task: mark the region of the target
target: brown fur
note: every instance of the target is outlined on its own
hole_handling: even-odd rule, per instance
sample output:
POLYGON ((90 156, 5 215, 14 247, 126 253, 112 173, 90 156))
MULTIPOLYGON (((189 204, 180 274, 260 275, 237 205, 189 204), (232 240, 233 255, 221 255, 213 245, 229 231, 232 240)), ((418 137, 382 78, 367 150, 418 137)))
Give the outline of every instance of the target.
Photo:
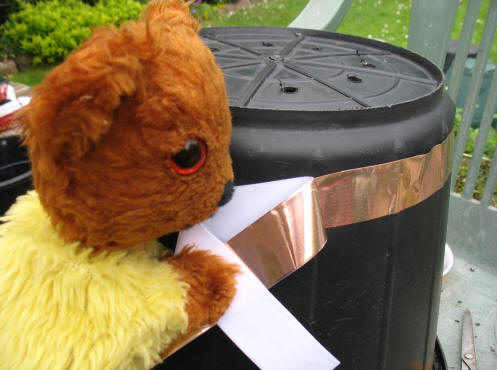
POLYGON ((231 124, 223 77, 210 51, 197 36, 198 26, 182 0, 173 0, 166 2, 155 2, 149 5, 142 19, 118 29, 100 29, 63 63, 50 73, 35 91, 31 103, 21 114, 33 167, 34 182, 42 203, 54 225, 61 224, 61 234, 69 241, 78 240, 89 246, 107 249, 123 248, 152 239, 202 221, 215 211, 226 181, 233 178, 228 150, 231 124), (204 140, 208 148, 207 161, 198 173, 188 176, 180 176, 171 169, 168 159, 180 150, 191 136, 204 140))
MULTIPOLYGON (((42 203, 52 222, 68 242, 77 241, 98 251, 126 248, 184 228, 204 220, 216 210, 226 182, 233 177, 229 152, 231 121, 222 74, 209 50, 198 37, 198 25, 189 14, 188 5, 181 0, 150 3, 140 21, 128 24, 119 29, 109 28, 99 30, 62 64, 52 71, 35 91, 30 105, 21 112, 21 120, 32 163, 34 182, 42 203), (207 159, 201 169, 193 175, 181 176, 172 169, 169 162, 171 156, 180 151, 188 139, 193 137, 203 140, 207 146, 207 159)), ((235 275, 237 268, 208 253, 187 248, 181 254, 168 259, 190 286, 186 308, 189 318, 189 332, 201 326, 213 324, 225 311, 235 293, 235 275)))
POLYGON ((182 335, 178 336, 168 348, 163 351, 162 356, 164 358, 168 357, 180 344, 184 344, 185 340, 192 340, 191 334, 195 333, 197 329, 211 326, 222 316, 228 307, 236 292, 234 275, 241 271, 236 265, 231 265, 227 266, 220 257, 209 254, 205 251, 194 250, 194 246, 186 246, 179 254, 167 259, 175 268, 190 286, 186 310, 189 320, 189 324, 187 329, 182 335))
POLYGON ((205 251, 197 250, 193 250, 193 246, 188 246, 180 253, 168 259, 168 262, 173 265, 190 287, 188 300, 186 309, 189 319, 188 331, 207 325, 213 325, 226 310, 228 307, 229 303, 236 293, 234 275, 239 272, 239 268, 235 265, 228 265, 218 256, 212 255, 205 251))

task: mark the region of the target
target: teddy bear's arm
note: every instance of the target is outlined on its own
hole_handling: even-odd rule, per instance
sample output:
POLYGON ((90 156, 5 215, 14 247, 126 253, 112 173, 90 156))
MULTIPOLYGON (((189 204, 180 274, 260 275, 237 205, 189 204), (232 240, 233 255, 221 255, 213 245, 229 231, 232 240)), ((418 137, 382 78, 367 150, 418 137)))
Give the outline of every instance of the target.
POLYGON ((222 316, 228 307, 236 292, 236 284, 235 275, 241 270, 235 265, 226 263, 222 258, 202 250, 194 250, 192 246, 187 246, 180 253, 169 258, 167 260, 181 276, 190 287, 188 291, 186 310, 188 317, 188 328, 185 336, 203 326, 212 325, 222 316))

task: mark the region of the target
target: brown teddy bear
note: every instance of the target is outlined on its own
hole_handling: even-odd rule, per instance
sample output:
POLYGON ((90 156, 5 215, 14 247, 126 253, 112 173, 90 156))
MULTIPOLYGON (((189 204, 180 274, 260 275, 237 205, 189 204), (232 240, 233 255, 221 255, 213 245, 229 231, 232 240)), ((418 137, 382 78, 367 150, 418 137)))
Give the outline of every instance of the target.
POLYGON ((188 248, 176 256, 164 256, 155 238, 182 229, 206 219, 216 210, 226 187, 233 178, 229 149, 231 123, 223 77, 211 53, 198 36, 199 27, 183 0, 171 0, 150 3, 139 21, 116 28, 99 29, 63 63, 52 71, 35 91, 31 103, 22 111, 20 119, 31 159, 35 190, 19 198, 3 219, 0 232, 0 369, 148 369, 159 362, 170 346, 201 326, 213 324, 224 313, 235 293, 235 276, 237 268, 206 252, 188 248))

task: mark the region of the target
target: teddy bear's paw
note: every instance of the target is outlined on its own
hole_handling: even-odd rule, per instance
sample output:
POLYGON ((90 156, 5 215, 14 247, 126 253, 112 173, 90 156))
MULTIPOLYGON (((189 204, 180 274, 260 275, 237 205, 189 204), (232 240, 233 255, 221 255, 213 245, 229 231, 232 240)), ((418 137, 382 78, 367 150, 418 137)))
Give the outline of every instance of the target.
POLYGON ((208 325, 213 325, 224 313, 228 307, 236 292, 236 284, 235 275, 240 271, 238 266, 227 263, 220 257, 212 254, 206 251, 198 250, 194 250, 192 246, 188 246, 182 250, 182 252, 168 259, 168 262, 172 264, 182 277, 190 286, 188 293, 187 311, 189 320, 189 328, 193 329, 208 325))

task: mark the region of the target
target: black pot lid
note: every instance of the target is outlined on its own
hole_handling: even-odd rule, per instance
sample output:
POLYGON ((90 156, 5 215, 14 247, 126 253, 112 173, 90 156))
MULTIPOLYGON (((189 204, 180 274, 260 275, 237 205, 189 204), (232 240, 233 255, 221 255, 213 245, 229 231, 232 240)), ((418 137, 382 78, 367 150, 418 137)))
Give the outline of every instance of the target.
POLYGON ((441 88, 444 76, 437 67, 425 59, 404 49, 369 39, 320 31, 270 27, 221 27, 202 29, 200 35, 213 53, 224 74, 231 107, 240 107, 279 110, 318 111, 349 110, 386 107, 415 100, 441 88))

